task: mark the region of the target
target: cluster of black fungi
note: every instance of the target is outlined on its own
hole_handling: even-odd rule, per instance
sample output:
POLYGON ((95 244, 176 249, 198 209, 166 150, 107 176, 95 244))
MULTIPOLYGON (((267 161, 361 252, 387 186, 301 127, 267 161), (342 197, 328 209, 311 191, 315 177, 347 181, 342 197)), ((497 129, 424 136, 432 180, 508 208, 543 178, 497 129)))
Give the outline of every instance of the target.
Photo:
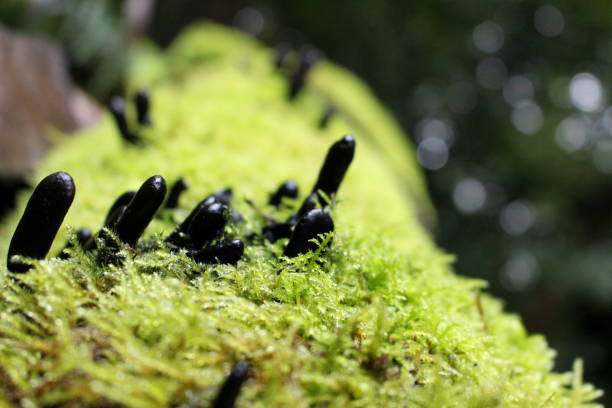
MULTIPOLYGON (((177 208, 180 195, 189 187, 181 177, 173 184, 168 195, 165 178, 155 175, 145 181, 137 191, 127 191, 119 196, 108 211, 101 230, 94 234, 87 228, 78 229, 75 240, 84 251, 97 251, 96 260, 99 264, 119 264, 124 261, 118 254, 121 243, 135 249, 143 232, 161 207, 172 209, 177 208)), ((318 248, 317 238, 334 231, 334 224, 328 209, 354 156, 355 141, 352 135, 346 135, 331 146, 325 159, 314 187, 297 212, 284 221, 279 221, 269 216, 264 216, 266 223, 260 235, 271 243, 283 238, 289 239, 284 249, 284 256, 293 257, 318 248)), ((8 252, 7 265, 11 273, 26 273, 31 265, 13 256, 18 256, 33 259, 42 259, 46 256, 75 196, 76 189, 72 177, 63 171, 46 176, 35 188, 13 235, 8 252)), ((236 222, 245 221, 240 214, 229 209, 233 191, 229 188, 206 196, 177 227, 164 240, 170 251, 185 250, 188 256, 201 264, 236 264, 244 255, 244 242, 239 239, 222 239, 224 230, 229 220, 236 222)), ((248 378, 249 368, 247 362, 241 361, 235 365, 216 397, 212 407, 233 407, 244 381, 248 378)), ((142 140, 129 127, 126 117, 124 99, 117 97, 112 99, 109 108, 122 139, 129 144, 142 145, 142 140)), ((293 99, 303 86, 306 73, 315 62, 316 53, 311 50, 303 54, 298 67, 290 79, 289 99, 293 99)), ((285 199, 296 199, 299 193, 297 183, 287 180, 270 196, 269 204, 279 208, 285 199)), ((149 96, 147 91, 139 91, 134 98, 138 123, 149 127, 152 123, 149 113, 149 96)), ((323 113, 319 126, 326 127, 335 110, 329 106, 323 113)), ((70 242, 58 256, 63 259, 70 258, 70 242)), ((278 50, 277 63, 286 56, 285 51, 278 50)))

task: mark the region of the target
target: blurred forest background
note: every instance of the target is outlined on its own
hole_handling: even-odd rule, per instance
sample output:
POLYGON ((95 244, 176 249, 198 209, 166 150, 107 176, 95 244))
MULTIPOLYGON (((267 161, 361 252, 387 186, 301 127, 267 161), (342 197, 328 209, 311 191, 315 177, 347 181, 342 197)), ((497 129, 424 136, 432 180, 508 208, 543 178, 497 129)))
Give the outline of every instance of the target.
MULTIPOLYGON (((587 379, 612 394, 612 235, 612 103, 609 85, 612 79, 612 3, 608 0, 571 1, 567 0, 493 0, 361 1, 185 0, 1 0, 0 20, 5 27, 49 37, 62 47, 72 79, 89 94, 102 103, 121 88, 121 80, 128 61, 125 53, 133 39, 143 34, 166 46, 186 24, 203 17, 240 27, 272 46, 286 42, 297 48, 308 43, 320 48, 327 57, 359 73, 393 112, 413 139, 440 217, 435 237, 440 245, 457 256, 458 273, 489 280, 491 292, 506 300, 508 310, 521 314, 530 332, 544 333, 558 353, 557 370, 570 369, 574 356, 584 356, 587 379)), ((0 167, 0 193, 8 195, 23 185, 20 174, 0 167)), ((602 402, 612 402, 610 394, 602 402)))

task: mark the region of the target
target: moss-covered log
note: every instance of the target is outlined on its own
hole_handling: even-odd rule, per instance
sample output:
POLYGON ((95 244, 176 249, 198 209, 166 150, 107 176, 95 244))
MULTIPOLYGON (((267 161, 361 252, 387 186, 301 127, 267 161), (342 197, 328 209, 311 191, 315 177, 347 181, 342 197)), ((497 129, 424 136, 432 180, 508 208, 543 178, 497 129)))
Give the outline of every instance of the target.
MULTIPOLYGON (((582 382, 580 361, 570 373, 552 372, 554 354, 542 337, 527 334, 518 317, 503 312, 501 303, 482 292, 487 283, 458 276, 451 271, 452 257, 437 249, 422 224, 433 223, 432 211, 413 154, 397 125, 357 79, 329 62, 318 62, 306 75, 305 86, 291 99, 289 78, 299 65, 296 55, 286 57, 282 68, 275 67, 273 53, 246 36, 211 24, 190 28, 164 55, 147 44, 135 51, 128 101, 145 85, 149 90, 151 127, 128 103, 127 122, 140 143, 128 143, 120 137, 110 113, 97 128, 61 142, 41 165, 33 183, 58 170, 71 174, 77 189, 74 202, 47 258, 38 260, 14 259, 32 265, 27 273, 16 274, 0 268, 0 404, 28 406, 127 406, 131 407, 210 406, 285 407, 589 407, 600 392, 582 382), (181 178, 189 188, 182 192, 177 206, 161 207, 137 243, 123 239, 114 228, 138 212, 131 192, 102 229, 108 210, 123 192, 135 190, 156 173, 171 183, 181 178), (310 195, 329 147, 347 133, 355 136, 355 156, 336 194, 315 191, 311 219, 295 216, 303 201, 310 195), (286 257, 287 236, 271 242, 261 232, 275 223, 286 224, 287 231, 322 231, 318 245, 302 245, 286 257), (226 218, 215 222, 220 231, 193 240, 193 219, 181 230, 175 230, 199 203, 203 205, 191 216, 207 226, 205 199, 226 210, 226 218), (286 180, 295 180, 300 189, 299 198, 286 197, 270 205, 270 195, 286 180), (90 243, 79 242, 77 228, 100 231, 90 243), (331 105, 336 113, 318 126, 331 105), (219 262, 227 253, 232 262, 219 262), (68 242, 61 258, 55 257, 68 242)), ((20 209, 0 229, 0 254, 3 258, 29 195, 23 194, 20 209)))

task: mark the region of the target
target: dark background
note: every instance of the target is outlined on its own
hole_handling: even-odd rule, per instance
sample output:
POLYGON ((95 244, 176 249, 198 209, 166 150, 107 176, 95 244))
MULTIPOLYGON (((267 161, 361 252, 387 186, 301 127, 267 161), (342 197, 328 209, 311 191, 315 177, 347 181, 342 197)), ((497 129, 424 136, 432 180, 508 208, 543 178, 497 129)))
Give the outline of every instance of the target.
MULTIPOLYGON (((521 314, 530 332, 543 333, 559 353, 556 370, 569 370, 576 355, 585 358, 586 379, 601 388, 612 391, 612 245, 612 117, 610 86, 612 75, 612 4, 607 0, 571 1, 509 0, 347 1, 312 0, 296 1, 217 1, 159 0, 152 6, 147 34, 160 44, 166 46, 185 25, 196 19, 207 18, 238 26, 272 46, 285 41, 297 48, 309 42, 322 50, 329 59, 348 67, 365 79, 401 122, 416 146, 439 217, 436 238, 440 245, 457 256, 457 269, 460 274, 488 279, 491 292, 505 300, 509 311, 521 314)), ((67 0, 45 3, 69 5, 51 14, 47 6, 32 7, 31 2, 11 0, 0 8, 1 21, 10 26, 52 36, 65 47, 73 79, 103 102, 119 89, 125 62, 121 57, 135 31, 126 25, 124 4, 119 1, 104 2, 67 0), (99 23, 95 29, 84 23, 91 13, 99 23)), ((601 402, 612 401, 608 395, 601 402)))

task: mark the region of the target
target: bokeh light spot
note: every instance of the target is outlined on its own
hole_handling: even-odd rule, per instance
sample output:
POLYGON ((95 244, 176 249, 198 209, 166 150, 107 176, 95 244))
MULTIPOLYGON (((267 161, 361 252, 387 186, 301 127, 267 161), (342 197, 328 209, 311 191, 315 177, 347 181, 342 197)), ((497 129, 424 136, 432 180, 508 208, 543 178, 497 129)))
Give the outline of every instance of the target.
POLYGON ((504 207, 500 215, 500 225, 505 232, 510 235, 520 235, 528 231, 535 221, 535 213, 531 206, 527 203, 522 201, 513 201, 504 207))
POLYGON ((528 251, 524 250, 517 250, 511 254, 501 270, 501 283, 507 290, 514 291, 525 291, 533 288, 539 279, 540 275, 539 265, 535 256, 528 251))
POLYGON ((458 210, 464 213, 474 213, 482 209, 485 203, 487 196, 484 185, 478 180, 473 178, 466 178, 456 184, 453 191, 453 200, 458 210))
POLYGON ((437 170, 443 167, 447 163, 449 156, 449 149, 446 143, 442 140, 434 137, 430 137, 425 139, 419 143, 417 150, 417 158, 420 164, 425 168, 431 170, 437 170))
POLYGON ((479 50, 486 53, 494 53, 500 50, 504 43, 504 31, 500 25, 491 21, 484 21, 475 28, 472 34, 474 43, 479 50))
POLYGON ((560 122, 556 130, 555 139, 558 145, 567 152, 575 152, 580 150, 586 145, 588 136, 588 126, 585 121, 578 117, 569 117, 560 122))
POLYGON ((530 135, 538 132, 542 127, 544 119, 544 115, 542 109, 534 101, 525 100, 518 103, 513 110, 511 118, 512 122, 516 129, 522 133, 530 135))
POLYGON ((569 90, 570 98, 574 106, 578 109, 585 112, 593 112, 598 110, 602 107, 603 101, 603 89, 601 83, 597 77, 590 73, 579 73, 572 78, 569 85, 569 90))
POLYGON ((548 37, 555 37, 559 35, 563 32, 565 25, 565 20, 560 10, 553 6, 549 5, 542 5, 534 12, 534 24, 537 31, 542 35, 548 37))

